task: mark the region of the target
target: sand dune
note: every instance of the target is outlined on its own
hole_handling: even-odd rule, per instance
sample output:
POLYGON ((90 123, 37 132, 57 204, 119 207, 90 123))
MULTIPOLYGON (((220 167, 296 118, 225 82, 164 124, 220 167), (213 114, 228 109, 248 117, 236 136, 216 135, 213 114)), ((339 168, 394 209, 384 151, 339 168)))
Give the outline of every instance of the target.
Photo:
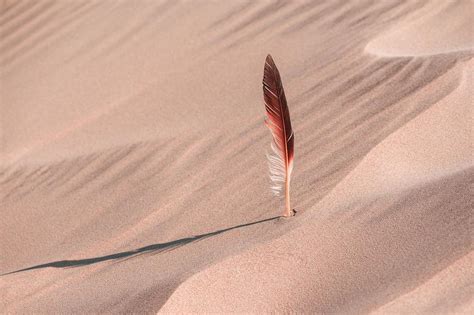
MULTIPOLYGON (((449 177, 397 195, 383 197, 353 206, 331 209, 315 206, 312 210, 327 211, 318 217, 331 215, 327 218, 316 221, 316 214, 299 227, 270 243, 260 245, 216 264, 193 276, 179 287, 164 306, 163 311, 230 312, 261 312, 293 310, 297 312, 336 313, 354 313, 371 311, 424 283, 459 258, 469 254, 470 249, 469 218, 473 203, 469 199, 469 185, 473 170, 455 174, 449 177)), ((459 292, 443 303, 432 302, 425 308, 419 307, 424 312, 438 312, 448 305, 458 306, 468 302, 465 291, 464 274, 457 274, 449 279, 458 283, 451 291, 459 292)), ((443 282, 435 281, 429 287, 436 288, 443 286, 443 282)), ((412 310, 409 305, 398 309, 403 313, 412 310)))
POLYGON ((474 48, 474 33, 472 29, 472 13, 474 10, 474 3, 471 1, 451 1, 449 2, 441 3, 436 7, 430 7, 409 21, 405 21, 399 25, 395 24, 390 31, 376 38, 369 43, 367 47, 367 51, 380 55, 391 56, 418 56, 465 52, 468 53, 474 48))
POLYGON ((223 312, 390 313, 472 313, 472 109, 473 35, 470 17, 473 2, 460 0, 441 5, 424 1, 190 1, 20 1, 0 2, 0 102, 1 106, 0 231, 0 309, 6 313, 90 313, 223 312), (290 219, 278 218, 283 205, 270 194, 265 156, 271 137, 262 122, 264 115, 261 86, 264 57, 271 52, 282 73, 295 133, 295 167, 291 190, 298 215, 290 219))

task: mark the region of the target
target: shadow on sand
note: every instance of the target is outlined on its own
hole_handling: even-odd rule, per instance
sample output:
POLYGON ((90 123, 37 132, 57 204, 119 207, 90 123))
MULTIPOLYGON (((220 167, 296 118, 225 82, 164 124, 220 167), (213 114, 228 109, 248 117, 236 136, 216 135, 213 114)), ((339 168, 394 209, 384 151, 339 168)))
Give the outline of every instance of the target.
POLYGON ((249 223, 239 225, 216 231, 204 234, 197 235, 172 241, 165 243, 159 243, 150 245, 136 249, 103 256, 76 260, 64 260, 47 263, 26 268, 2 274, 1 276, 17 273, 30 270, 46 268, 63 268, 84 266, 94 264, 105 261, 131 257, 140 255, 146 253, 157 253, 169 250, 175 249, 186 244, 200 240, 220 234, 231 230, 253 225, 281 218, 281 216, 278 216, 269 218, 249 223))

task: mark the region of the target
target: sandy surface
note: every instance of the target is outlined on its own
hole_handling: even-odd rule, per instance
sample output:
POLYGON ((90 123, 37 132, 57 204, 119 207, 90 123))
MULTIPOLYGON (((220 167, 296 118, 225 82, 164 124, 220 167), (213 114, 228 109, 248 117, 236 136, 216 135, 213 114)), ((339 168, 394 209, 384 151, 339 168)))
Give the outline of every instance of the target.
POLYGON ((424 313, 473 313, 473 185, 472 130, 474 32, 472 23, 473 1, 191 1, 50 1, 0 1, 0 213, 0 312, 5 313, 124 313, 189 312, 424 313), (280 219, 283 203, 271 195, 265 157, 271 138, 263 123, 264 113, 261 84, 266 54, 271 53, 282 75, 295 133, 295 165, 292 181, 292 201, 299 214, 291 219, 280 219))

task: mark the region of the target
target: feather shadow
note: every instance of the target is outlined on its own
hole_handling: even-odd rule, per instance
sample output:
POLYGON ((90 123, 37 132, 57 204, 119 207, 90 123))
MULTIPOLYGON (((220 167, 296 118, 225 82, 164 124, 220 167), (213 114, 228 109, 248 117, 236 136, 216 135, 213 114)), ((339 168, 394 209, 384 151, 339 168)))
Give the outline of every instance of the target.
POLYGON ((86 266, 106 261, 115 260, 126 258, 130 258, 147 253, 158 253, 175 249, 193 242, 214 236, 228 231, 245 227, 274 220, 281 218, 281 215, 269 218, 223 229, 208 233, 197 235, 176 240, 164 243, 158 243, 149 245, 139 248, 133 250, 120 252, 108 255, 76 260, 63 260, 37 265, 22 269, 2 274, 0 276, 4 276, 21 272, 38 269, 49 268, 66 268, 86 266))

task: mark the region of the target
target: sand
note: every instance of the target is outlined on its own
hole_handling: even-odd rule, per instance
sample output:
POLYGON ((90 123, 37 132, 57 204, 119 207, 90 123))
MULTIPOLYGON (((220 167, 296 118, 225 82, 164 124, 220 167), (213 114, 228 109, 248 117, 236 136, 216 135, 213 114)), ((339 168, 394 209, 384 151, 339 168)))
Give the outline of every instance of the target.
POLYGON ((473 269, 472 129, 474 32, 472 23, 473 1, 198 1, 51 1, 0 1, 0 212, 0 312, 12 314, 53 313, 207 313, 214 312, 287 313, 473 313, 473 269), (295 133, 295 165, 292 181, 292 202, 298 213, 291 219, 279 218, 284 203, 271 195, 265 156, 272 138, 263 124, 264 110, 261 84, 265 56, 271 53, 282 75, 295 133))

